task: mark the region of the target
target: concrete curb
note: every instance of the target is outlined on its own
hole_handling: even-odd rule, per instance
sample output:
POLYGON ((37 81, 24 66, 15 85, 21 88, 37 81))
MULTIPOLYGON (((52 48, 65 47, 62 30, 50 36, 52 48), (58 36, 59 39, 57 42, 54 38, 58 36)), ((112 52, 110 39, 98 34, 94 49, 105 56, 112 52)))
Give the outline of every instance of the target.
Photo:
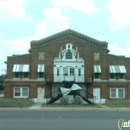
POLYGON ((71 107, 70 108, 60 107, 44 107, 36 106, 38 107, 35 106, 31 106, 33 107, 25 108, 17 108, 19 107, 15 108, 10 108, 12 107, 6 108, 0 108, 0 111, 21 111, 19 110, 24 111, 22 110, 29 111, 40 111, 38 110, 43 111, 130 111, 130 109, 128 108, 91 108, 93 107, 85 108, 77 108, 73 107, 75 108, 71 107))

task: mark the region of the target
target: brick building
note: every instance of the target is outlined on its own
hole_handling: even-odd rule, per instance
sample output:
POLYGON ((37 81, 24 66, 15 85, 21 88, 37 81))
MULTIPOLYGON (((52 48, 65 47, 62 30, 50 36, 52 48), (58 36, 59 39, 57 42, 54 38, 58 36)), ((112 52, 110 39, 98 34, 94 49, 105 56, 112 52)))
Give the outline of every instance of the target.
MULTIPOLYGON (((123 56, 118 56, 110 54, 108 48, 107 50, 108 43, 104 41, 100 41, 70 29, 61 32, 40 40, 35 40, 31 41, 31 47, 28 54, 8 56, 7 61, 7 78, 4 85, 5 87, 5 97, 10 98, 30 98, 37 102, 45 102, 54 97, 56 97, 53 102, 59 99, 59 97, 57 97, 59 90, 58 88, 64 87, 65 88, 71 88, 73 84, 76 84, 82 88, 82 97, 89 101, 93 99, 95 103, 103 103, 107 99, 120 99, 118 98, 126 99, 130 99, 130 58, 123 56)), ((69 98, 72 100, 74 93, 70 91, 69 98)))

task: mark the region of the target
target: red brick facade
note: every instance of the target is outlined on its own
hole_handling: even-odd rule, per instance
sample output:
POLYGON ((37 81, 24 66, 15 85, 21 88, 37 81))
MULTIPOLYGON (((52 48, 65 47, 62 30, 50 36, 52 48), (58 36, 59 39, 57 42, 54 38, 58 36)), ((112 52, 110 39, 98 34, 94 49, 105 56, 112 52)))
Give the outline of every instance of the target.
POLYGON ((36 41, 32 41, 31 44, 31 52, 28 54, 26 54, 18 56, 9 56, 7 60, 7 79, 5 82, 5 97, 12 98, 14 97, 14 87, 28 87, 29 89, 29 98, 37 98, 37 87, 44 87, 45 89, 45 95, 49 94, 51 92, 52 86, 47 84, 46 83, 45 79, 41 80, 42 79, 38 79, 38 74, 37 70, 38 64, 44 64, 45 66, 45 75, 48 74, 53 74, 53 66, 54 68, 53 62, 55 57, 58 57, 61 46, 64 50, 66 45, 68 43, 69 43, 73 44, 73 48, 78 48, 79 55, 83 58, 85 62, 84 65, 84 72, 85 76, 87 79, 93 75, 93 66, 96 65, 100 65, 101 67, 100 80, 93 80, 93 84, 89 85, 84 85, 86 86, 86 90, 93 94, 94 87, 95 88, 100 88, 100 98, 103 99, 110 99, 110 88, 124 88, 125 92, 125 99, 130 99, 130 58, 126 58, 125 56, 117 56, 109 54, 108 51, 107 47, 108 43, 107 42, 99 41, 82 34, 72 30, 69 29, 64 31, 43 39, 36 41), (29 64, 30 68, 29 76, 28 79, 24 79, 22 73, 20 73, 20 78, 14 78, 13 68, 14 64, 29 64), (124 74, 124 78, 121 80, 118 79, 118 74, 115 74, 115 78, 114 80, 110 80, 109 73, 109 66, 111 65, 116 65, 125 66, 126 69, 126 73, 124 74), (44 52, 44 59, 39 59, 39 52, 44 52), (99 58, 94 58, 94 57, 95 52, 99 54, 99 58))

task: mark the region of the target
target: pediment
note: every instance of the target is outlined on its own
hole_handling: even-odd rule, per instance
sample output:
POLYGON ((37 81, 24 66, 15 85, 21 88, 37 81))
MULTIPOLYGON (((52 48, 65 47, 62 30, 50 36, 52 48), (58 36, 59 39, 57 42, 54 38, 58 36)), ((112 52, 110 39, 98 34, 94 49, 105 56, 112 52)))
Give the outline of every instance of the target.
POLYGON ((90 45, 91 46, 101 49, 107 49, 107 47, 108 43, 105 41, 100 41, 88 36, 78 32, 71 29, 68 29, 63 31, 50 36, 42 39, 40 40, 35 40, 31 41, 31 48, 39 48, 45 45, 53 43, 57 41, 64 40, 62 39, 72 38, 85 43, 90 45))

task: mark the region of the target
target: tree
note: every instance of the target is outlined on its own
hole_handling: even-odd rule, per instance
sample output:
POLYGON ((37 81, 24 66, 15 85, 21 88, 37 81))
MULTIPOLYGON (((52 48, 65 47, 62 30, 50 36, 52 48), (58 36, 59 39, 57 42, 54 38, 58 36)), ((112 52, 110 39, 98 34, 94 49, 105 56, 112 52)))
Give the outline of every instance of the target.
POLYGON ((1 76, 0 74, 0 90, 4 90, 4 82, 6 78, 6 75, 2 74, 1 76))

